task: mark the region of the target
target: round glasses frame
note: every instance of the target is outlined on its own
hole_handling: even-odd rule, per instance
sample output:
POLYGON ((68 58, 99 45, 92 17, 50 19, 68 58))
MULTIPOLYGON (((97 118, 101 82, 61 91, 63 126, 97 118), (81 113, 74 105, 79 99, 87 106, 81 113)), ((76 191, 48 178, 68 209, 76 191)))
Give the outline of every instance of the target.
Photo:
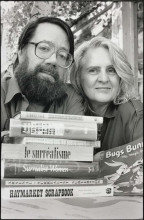
MULTIPOLYGON (((54 52, 56 52, 56 57, 57 59, 58 52, 63 50, 64 49, 60 49, 56 51, 55 48, 56 48, 54 44, 51 42, 43 41, 41 41, 37 43, 32 42, 28 42, 28 44, 31 44, 35 46, 35 55, 39 58, 45 60, 49 58, 53 55, 54 52), (37 54, 37 46, 41 43, 47 43, 51 45, 53 49, 54 48, 53 52, 52 50, 52 54, 51 52, 50 55, 45 58, 43 58, 38 55, 37 54)), ((71 63, 67 66, 62 66, 62 65, 58 63, 59 66, 66 69, 69 68, 74 61, 73 56, 69 53, 67 51, 68 56, 72 57, 71 58, 70 62, 71 60, 71 63)))

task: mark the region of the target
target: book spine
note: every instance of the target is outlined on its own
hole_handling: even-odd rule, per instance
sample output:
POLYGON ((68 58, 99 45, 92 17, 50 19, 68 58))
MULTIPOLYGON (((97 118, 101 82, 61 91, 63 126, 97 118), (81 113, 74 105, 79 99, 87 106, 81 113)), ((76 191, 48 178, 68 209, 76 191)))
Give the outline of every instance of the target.
POLYGON ((2 197, 5 199, 24 199, 29 198, 33 199, 39 198, 37 199, 44 198, 64 198, 83 197, 88 197, 107 196, 113 196, 113 187, 109 185, 104 185, 102 186, 71 186, 51 187, 15 187, 3 188, 2 193, 2 197))
POLYGON ((103 117, 88 116, 76 115, 60 114, 50 113, 34 112, 21 111, 20 116, 21 119, 36 120, 55 120, 64 121, 64 120, 68 121, 85 122, 93 122, 101 124, 103 123, 103 117))
POLYGON ((2 158, 5 159, 22 159, 41 160, 53 160, 80 161, 93 161, 93 147, 87 147, 79 146, 75 147, 75 146, 50 145, 33 143, 34 144, 2 144, 2 158))
POLYGON ((99 164, 98 162, 94 162, 90 163, 88 162, 58 161, 41 161, 25 160, 4 159, 1 163, 1 174, 3 178, 39 178, 37 177, 44 178, 48 177, 51 178, 96 178, 99 172, 99 164))
POLYGON ((23 144, 32 143, 39 143, 51 145, 55 145, 70 146, 75 146, 75 147, 79 146, 88 147, 99 148, 101 147, 101 143, 100 140, 94 141, 88 141, 78 140, 62 139, 49 138, 45 138, 29 137, 24 137, 23 140, 23 144))
POLYGON ((93 123, 88 124, 88 123, 79 124, 79 123, 60 122, 38 121, 30 120, 32 121, 27 120, 11 119, 10 120, 10 132, 9 136, 11 137, 15 137, 15 136, 19 137, 30 136, 44 137, 57 138, 71 139, 82 140, 97 140, 97 124, 93 123))
POLYGON ((32 179, 26 178, 22 179, 12 178, 3 178, 5 179, 1 179, 1 187, 17 187, 17 186, 21 187, 26 186, 24 187, 33 186, 64 186, 74 185, 78 186, 89 185, 97 185, 97 186, 101 185, 105 185, 107 184, 107 180, 106 178, 90 179, 66 179, 60 178, 62 179, 54 178, 30 178, 32 179))

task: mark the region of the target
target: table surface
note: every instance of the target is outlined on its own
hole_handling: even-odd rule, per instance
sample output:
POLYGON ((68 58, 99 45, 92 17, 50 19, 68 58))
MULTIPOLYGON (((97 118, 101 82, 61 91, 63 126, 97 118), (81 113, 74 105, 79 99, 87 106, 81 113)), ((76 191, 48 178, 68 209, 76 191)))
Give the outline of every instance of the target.
POLYGON ((10 200, 1 199, 1 219, 143 219, 143 196, 114 196, 112 197, 106 197, 84 198, 78 198, 44 199, 14 199, 10 200))

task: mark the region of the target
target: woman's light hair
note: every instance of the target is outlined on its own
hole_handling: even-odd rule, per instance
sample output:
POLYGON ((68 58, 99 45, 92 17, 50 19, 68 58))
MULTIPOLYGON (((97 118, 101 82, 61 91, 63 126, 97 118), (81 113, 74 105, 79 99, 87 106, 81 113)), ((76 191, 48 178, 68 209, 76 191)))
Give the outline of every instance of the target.
POLYGON ((90 40, 91 41, 86 41, 84 42, 76 49, 75 54, 75 61, 72 67, 71 68, 70 80, 73 85, 77 91, 78 92, 82 95, 84 99, 87 99, 82 88, 80 80, 80 76, 82 69, 82 61, 88 49, 101 47, 106 48, 109 52, 113 66, 114 67, 117 74, 120 78, 120 88, 118 93, 114 100, 113 99, 114 104, 119 104, 127 102, 130 99, 136 99, 137 97, 135 93, 135 77, 130 64, 126 56, 121 48, 120 48, 114 43, 109 39, 102 37, 95 37, 90 40))

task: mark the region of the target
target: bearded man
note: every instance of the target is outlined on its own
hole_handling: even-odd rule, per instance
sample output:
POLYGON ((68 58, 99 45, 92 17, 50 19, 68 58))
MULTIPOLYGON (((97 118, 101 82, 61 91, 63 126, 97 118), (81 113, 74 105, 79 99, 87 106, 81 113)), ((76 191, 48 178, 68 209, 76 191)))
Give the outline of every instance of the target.
POLYGON ((83 107, 81 101, 81 97, 79 96, 71 85, 64 82, 64 78, 68 73, 68 69, 74 61, 73 55, 74 53, 74 38, 70 27, 63 21, 57 18, 49 17, 42 17, 27 24, 19 38, 17 58, 13 67, 14 70, 13 77, 5 74, 1 81, 1 131, 9 130, 9 119, 15 117, 21 111, 33 111, 54 113, 63 114, 68 114, 83 115, 83 107))

